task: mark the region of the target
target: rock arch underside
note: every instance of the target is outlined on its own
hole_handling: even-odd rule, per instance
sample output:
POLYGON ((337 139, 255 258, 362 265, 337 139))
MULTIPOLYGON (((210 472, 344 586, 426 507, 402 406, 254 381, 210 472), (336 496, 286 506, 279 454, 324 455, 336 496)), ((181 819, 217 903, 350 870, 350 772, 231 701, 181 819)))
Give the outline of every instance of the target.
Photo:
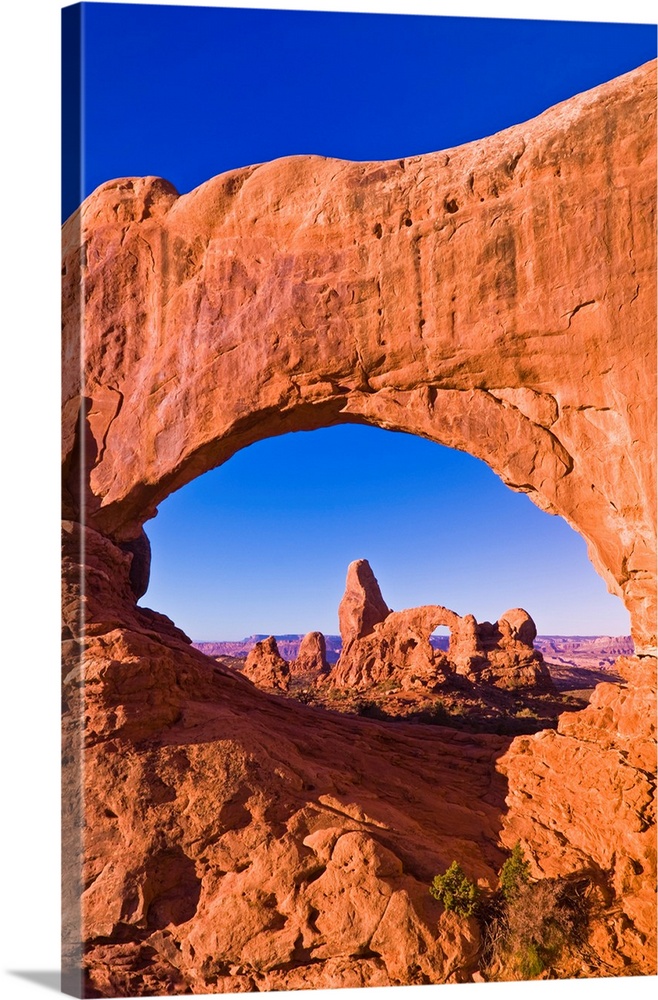
POLYGON ((64 227, 64 550, 64 966, 90 996, 466 981, 477 975, 481 938, 476 920, 456 917, 427 893, 432 876, 457 859, 472 878, 492 888, 507 851, 520 840, 535 878, 585 876, 595 903, 576 976, 655 972, 655 744, 655 282, 656 64, 650 64, 497 135, 450 150, 391 162, 354 163, 304 155, 232 171, 180 197, 170 183, 154 177, 111 181, 95 191, 64 227), (261 437, 355 421, 413 433, 474 454, 545 510, 562 516, 586 539, 593 564, 630 611, 636 655, 616 664, 626 682, 599 685, 585 710, 561 717, 557 729, 517 739, 343 717, 265 693, 197 651, 168 618, 136 605, 148 582, 148 544, 142 527, 167 495, 261 437))

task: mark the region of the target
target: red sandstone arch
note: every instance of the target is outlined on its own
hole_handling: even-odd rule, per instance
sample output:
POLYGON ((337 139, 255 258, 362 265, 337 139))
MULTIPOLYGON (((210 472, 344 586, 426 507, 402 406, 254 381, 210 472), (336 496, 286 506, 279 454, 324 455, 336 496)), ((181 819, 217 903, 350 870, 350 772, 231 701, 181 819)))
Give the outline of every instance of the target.
POLYGON ((624 659, 618 664, 632 684, 599 686, 589 706, 533 739, 476 735, 387 732, 375 723, 324 715, 313 725, 309 708, 270 697, 203 656, 165 617, 134 605, 140 582, 140 528, 164 496, 253 440, 286 430, 354 420, 415 432, 483 457, 508 484, 567 518, 588 540, 594 563, 630 608, 638 648, 646 652, 654 634, 655 192, 655 66, 647 66, 490 139, 450 151, 393 163, 363 165, 299 157, 218 177, 183 198, 157 178, 111 182, 94 193, 65 228, 64 307, 64 593, 64 972, 106 995, 175 987, 178 991, 392 984, 471 977, 474 943, 427 911, 431 874, 459 854, 472 876, 495 886, 504 844, 524 843, 540 878, 597 871, 611 903, 592 940, 608 974, 655 972, 655 830, 651 811, 655 765, 655 677, 650 660, 624 659), (173 876, 185 888, 185 906, 168 891, 173 876))
POLYGON ((594 565, 629 608, 638 652, 655 646, 655 64, 650 64, 495 136, 441 153, 382 163, 350 163, 314 157, 295 157, 227 173, 180 197, 167 182, 156 178, 116 180, 101 186, 66 225, 64 239, 64 463, 66 516, 86 522, 118 542, 131 541, 166 495, 261 437, 352 420, 415 433, 483 458, 511 488, 524 491, 542 508, 561 515, 586 538, 594 565))

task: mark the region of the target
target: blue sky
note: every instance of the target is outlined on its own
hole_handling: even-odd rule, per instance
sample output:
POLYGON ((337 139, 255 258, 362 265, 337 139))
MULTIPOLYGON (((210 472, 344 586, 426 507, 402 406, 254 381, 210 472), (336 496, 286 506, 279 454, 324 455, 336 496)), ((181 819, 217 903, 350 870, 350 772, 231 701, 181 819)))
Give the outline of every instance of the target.
MULTIPOLYGON (((651 26, 437 17, 85 4, 83 16, 85 106, 82 188, 64 183, 64 217, 101 182, 117 176, 163 175, 184 193, 223 170, 295 153, 314 153, 359 160, 388 159, 445 148, 493 133, 656 57, 656 30, 651 26)), ((542 513, 524 496, 511 493, 482 462, 420 439, 362 427, 341 427, 260 442, 166 500, 147 529, 153 545, 152 581, 144 603, 169 615, 195 639, 238 638, 253 632, 337 631, 336 611, 350 559, 368 557, 393 608, 436 602, 490 621, 511 606, 526 606, 542 633, 627 634, 629 619, 619 599, 611 597, 587 560, 584 542, 562 521, 542 513)))
POLYGON ((443 604, 461 614, 474 613, 479 620, 495 620, 507 609, 522 605, 533 615, 542 634, 628 634, 628 618, 620 600, 611 596, 587 559, 585 543, 561 518, 551 517, 534 506, 527 496, 508 490, 483 461, 422 439, 369 427, 344 426, 268 439, 240 452, 223 466, 194 481, 162 503, 158 516, 145 527, 154 547, 151 588, 142 602, 170 615, 196 639, 239 638, 254 633, 304 632, 313 629, 337 634, 337 608, 343 591, 347 565, 354 558, 368 557, 389 607, 399 609, 429 603, 443 604))

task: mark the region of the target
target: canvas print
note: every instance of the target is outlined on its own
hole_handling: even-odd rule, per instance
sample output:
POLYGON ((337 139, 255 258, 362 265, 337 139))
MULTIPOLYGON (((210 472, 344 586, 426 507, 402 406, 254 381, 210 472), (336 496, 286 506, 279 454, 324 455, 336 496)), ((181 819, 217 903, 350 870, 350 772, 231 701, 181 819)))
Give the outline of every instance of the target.
POLYGON ((64 9, 63 368, 63 971, 68 993, 96 998, 652 975, 656 973, 655 827, 656 25, 85 3, 64 9))

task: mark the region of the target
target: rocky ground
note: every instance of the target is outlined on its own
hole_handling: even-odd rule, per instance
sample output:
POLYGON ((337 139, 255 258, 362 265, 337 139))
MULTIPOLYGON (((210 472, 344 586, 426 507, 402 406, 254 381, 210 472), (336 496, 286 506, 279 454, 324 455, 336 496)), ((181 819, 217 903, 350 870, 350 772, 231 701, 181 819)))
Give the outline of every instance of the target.
POLYGON ((632 651, 631 639, 600 637, 550 637, 540 641, 530 616, 520 608, 506 614, 498 624, 478 624, 470 615, 463 618, 438 605, 392 613, 384 600, 373 572, 365 559, 351 563, 339 612, 341 635, 328 641, 319 631, 303 636, 254 636, 241 643, 213 643, 195 644, 218 662, 249 677, 259 687, 288 698, 333 711, 386 721, 448 726, 463 731, 509 735, 529 734, 557 726, 559 714, 584 709, 597 682, 622 680, 613 668, 618 655, 632 651), (438 620, 451 626, 451 636, 431 635, 433 624, 438 620), (327 647, 339 653, 335 664, 328 662, 327 647), (545 649, 557 662, 546 662, 542 654, 545 649), (226 646, 230 652, 217 655, 226 646))
MULTIPOLYGON (((622 679, 615 668, 617 647, 632 647, 631 639, 602 636, 581 638, 555 636, 549 638, 537 636, 536 647, 556 660, 546 660, 556 690, 553 694, 520 689, 512 693, 476 685, 458 677, 450 688, 447 684, 440 693, 418 692, 402 692, 395 683, 383 681, 362 692, 332 688, 317 682, 317 677, 309 676, 292 679, 288 691, 280 695, 330 710, 388 721, 402 721, 434 725, 446 725, 465 731, 518 735, 556 727, 560 713, 576 711, 586 706, 596 685, 602 682, 620 683, 622 679)), ((216 654, 216 661, 241 673, 244 669, 247 652, 242 655, 216 654)), ((298 636, 286 645, 275 638, 280 651, 294 660, 302 637, 298 636)), ((249 651, 265 636, 246 641, 249 651)), ((221 648, 229 643, 207 644, 221 648)), ((332 647, 340 649, 340 642, 334 642, 332 647)))
MULTIPOLYGON (((65 640, 64 764, 65 969, 83 968, 84 996, 99 997, 451 982, 528 977, 508 963, 496 966, 487 950, 487 925, 474 916, 460 916, 429 895, 432 878, 457 861, 487 900, 495 900, 499 873, 513 846, 520 841, 540 892, 579 892, 584 938, 555 953, 532 977, 641 974, 651 970, 653 919, 650 876, 654 849, 651 721, 647 711, 655 696, 655 676, 636 657, 624 664, 624 685, 600 684, 586 709, 561 715, 557 728, 523 736, 471 732, 450 726, 370 719, 301 703, 289 695, 319 659, 328 690, 331 686, 319 633, 312 633, 289 668, 288 692, 267 693, 241 673, 202 655, 166 617, 134 606, 129 580, 130 556, 90 529, 85 539, 89 589, 79 592, 77 526, 68 525, 64 544, 73 557, 65 561, 67 630, 87 615, 84 661, 73 635, 65 640)), ((249 669, 279 667, 274 643, 264 642, 249 669)))
MULTIPOLYGON (((292 679, 287 691, 279 691, 279 696, 342 713, 391 722, 447 726, 463 731, 514 735, 534 733, 547 728, 555 728, 560 713, 580 710, 586 706, 594 687, 588 687, 589 674, 579 676, 574 672, 572 680, 581 685, 578 689, 557 691, 552 694, 530 690, 510 692, 474 684, 462 678, 456 678, 453 685, 442 688, 440 694, 424 691, 403 691, 394 683, 385 681, 359 692, 349 688, 336 688, 320 682, 318 677, 308 676, 292 679)), ((245 657, 217 656, 216 661, 240 673, 244 671, 245 657)), ((613 679, 617 676, 611 671, 607 679, 613 679)))

